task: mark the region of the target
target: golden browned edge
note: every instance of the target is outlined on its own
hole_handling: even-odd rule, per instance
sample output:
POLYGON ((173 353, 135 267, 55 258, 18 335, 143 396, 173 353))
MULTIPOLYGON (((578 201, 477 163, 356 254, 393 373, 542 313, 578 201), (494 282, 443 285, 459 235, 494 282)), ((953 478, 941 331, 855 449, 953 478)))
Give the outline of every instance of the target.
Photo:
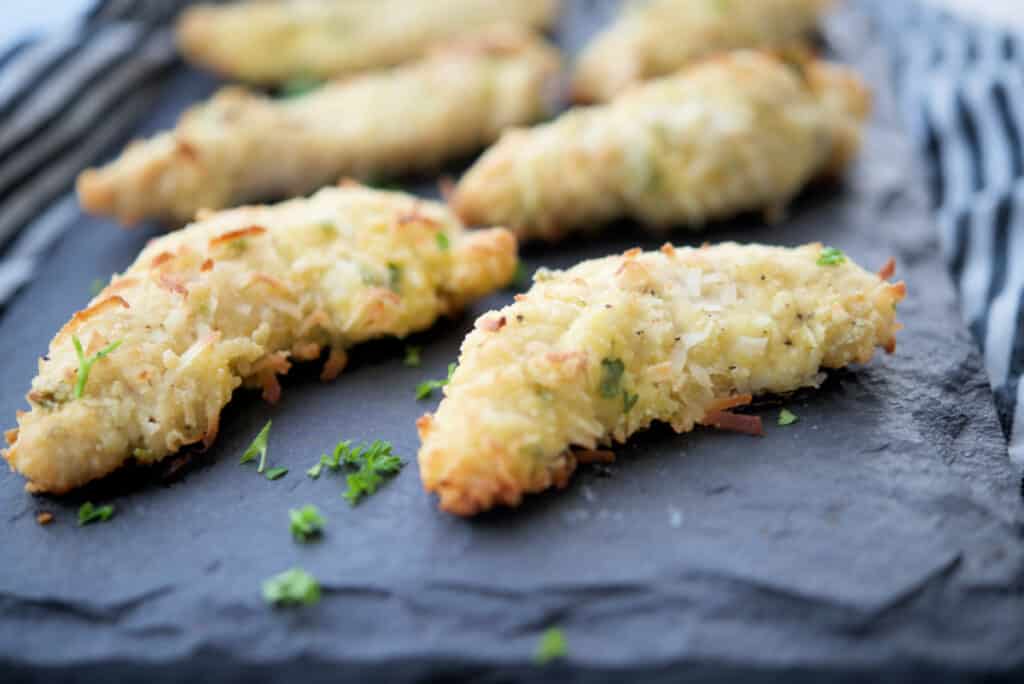
MULTIPOLYGON (((509 477, 487 482, 476 482, 470 490, 448 487, 446 481, 440 481, 435 488, 424 483, 424 491, 437 493, 439 497, 439 509, 465 518, 484 512, 497 505, 515 507, 520 504, 524 495, 541 492, 553 486, 563 490, 578 465, 582 463, 599 462, 606 463, 614 461, 614 453, 606 450, 575 450, 571 448, 562 454, 562 460, 547 472, 547 478, 533 482, 526 489, 509 477)), ((751 395, 737 395, 719 400, 709 407, 708 415, 700 423, 707 427, 737 430, 727 421, 725 425, 721 420, 722 414, 729 414, 728 409, 748 404, 752 399, 751 395)), ((421 443, 425 442, 433 426, 433 414, 428 412, 419 418, 416 424, 421 443)), ((887 281, 895 274, 895 258, 890 258, 878 273, 880 280, 887 281)), ((487 456, 492 459, 503 460, 509 457, 508 451, 498 444, 492 443, 492 450, 487 456)), ((890 284, 890 289, 899 302, 906 297, 906 284, 902 281, 890 284)), ((894 337, 882 347, 887 354, 895 353, 896 343, 894 337)), ((670 252, 673 248, 669 243, 661 249, 670 252)), ((624 256, 636 252, 637 248, 625 251, 624 256)), ((706 242, 700 249, 710 248, 706 242)), ((897 331, 903 326, 896 324, 897 331)))

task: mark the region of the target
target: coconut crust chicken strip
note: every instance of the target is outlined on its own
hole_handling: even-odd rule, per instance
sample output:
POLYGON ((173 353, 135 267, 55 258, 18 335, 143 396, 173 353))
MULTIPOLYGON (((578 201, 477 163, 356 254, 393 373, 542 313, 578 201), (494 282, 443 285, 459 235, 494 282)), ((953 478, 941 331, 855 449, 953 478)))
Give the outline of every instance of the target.
POLYGON ((824 370, 870 361, 876 347, 895 350, 896 305, 905 295, 904 283, 890 283, 891 263, 878 274, 867 272, 837 251, 814 244, 791 248, 726 243, 704 248, 663 248, 658 252, 629 251, 623 255, 583 262, 564 272, 539 271, 532 288, 508 307, 482 315, 462 345, 461 357, 436 414, 421 417, 419 461, 424 488, 439 495, 442 510, 469 516, 499 505, 517 506, 525 494, 565 485, 579 461, 610 459, 607 447, 660 420, 682 434, 701 424, 759 434, 759 418, 728 412, 759 394, 788 392, 821 384, 824 370))
POLYGON ((220 209, 244 203, 302 195, 346 177, 373 179, 435 168, 447 160, 470 154, 496 139, 505 127, 530 123, 545 115, 548 85, 558 72, 559 54, 538 36, 516 27, 496 27, 443 48, 419 62, 326 85, 305 96, 277 100, 236 86, 223 89, 209 101, 185 112, 174 130, 130 145, 118 158, 102 168, 85 170, 78 179, 78 194, 83 207, 90 213, 115 216, 125 225, 152 218, 179 225, 193 218, 199 209, 220 209))
POLYGON ((179 47, 188 60, 234 79, 263 84, 281 83, 294 78, 332 78, 365 70, 396 65, 421 57, 433 44, 496 24, 512 24, 540 29, 552 26, 559 12, 558 0, 285 0, 276 2, 242 2, 230 5, 200 5, 184 11, 176 28, 179 47))
POLYGON ((832 4, 831 0, 652 0, 648 2, 630 4, 619 19, 584 49, 574 74, 573 97, 580 102, 608 101, 637 83, 671 73, 692 62, 715 53, 737 49, 806 49, 821 15, 832 4))
POLYGON ((515 238, 503 229, 468 232, 443 205, 353 185, 324 189, 313 196, 276 205, 246 207, 216 214, 151 242, 129 269, 114 280, 64 326, 51 343, 27 396, 31 411, 18 413, 18 428, 7 432, 6 461, 29 480, 29 491, 62 493, 110 473, 131 458, 144 463, 156 462, 190 444, 210 445, 217 435, 220 412, 238 386, 262 388, 264 397, 273 403, 282 392, 277 377, 287 372, 293 360, 316 360, 326 348, 331 349, 322 376, 330 380, 344 368, 347 347, 385 336, 402 337, 431 326, 439 316, 452 313, 511 280, 517 263, 515 238), (85 359, 95 359, 85 379, 75 348, 80 343, 85 359))
POLYGON ((555 240, 570 232, 596 230, 614 219, 629 217, 657 230, 683 224, 692 227, 747 211, 763 211, 776 216, 811 179, 841 172, 859 148, 862 123, 871 106, 863 83, 847 69, 814 59, 793 65, 767 53, 744 51, 722 55, 631 91, 608 105, 571 110, 550 124, 508 131, 470 169, 455 188, 452 204, 466 223, 507 225, 522 237, 555 240))

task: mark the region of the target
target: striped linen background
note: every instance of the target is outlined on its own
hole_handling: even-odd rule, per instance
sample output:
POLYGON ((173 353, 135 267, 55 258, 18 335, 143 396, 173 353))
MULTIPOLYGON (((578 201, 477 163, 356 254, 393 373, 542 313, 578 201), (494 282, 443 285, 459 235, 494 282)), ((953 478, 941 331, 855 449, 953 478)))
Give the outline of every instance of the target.
MULTIPOLYGON (((891 50, 893 77, 908 129, 925 163, 944 255, 960 295, 964 319, 983 350, 1000 417, 1015 462, 1024 467, 1024 385, 1019 380, 1024 367, 1024 169, 1024 37, 1009 30, 978 24, 914 0, 858 0, 891 50)), ((72 187, 77 172, 119 149, 148 110, 166 79, 179 64, 168 27, 174 16, 190 0, 76 0, 87 9, 80 20, 0 43, 0 309, 32 276, 35 266, 79 215, 72 187)), ((15 8, 0 7, 0 17, 15 8)))

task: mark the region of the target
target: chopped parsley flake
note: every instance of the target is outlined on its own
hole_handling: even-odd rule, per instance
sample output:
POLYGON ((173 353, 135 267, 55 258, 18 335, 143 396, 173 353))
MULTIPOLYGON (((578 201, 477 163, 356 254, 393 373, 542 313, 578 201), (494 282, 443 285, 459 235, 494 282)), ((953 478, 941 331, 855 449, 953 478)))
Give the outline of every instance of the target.
POLYGON ((272 468, 267 470, 265 474, 266 479, 273 481, 281 478, 285 476, 288 472, 288 468, 280 467, 272 468))
POLYGON ((440 250, 445 251, 449 250, 450 246, 450 241, 447 235, 442 232, 438 232, 435 236, 437 244, 440 250))
POLYGON ((416 389, 416 399, 421 400, 430 397, 435 389, 440 389, 449 383, 457 367, 457 363, 449 363, 447 378, 443 380, 430 380, 419 384, 416 389))
POLYGON ((290 522, 290 532, 296 541, 307 542, 313 538, 321 535, 326 521, 316 506, 310 504, 298 509, 289 510, 290 522))
POLYGON ((606 358, 601 360, 602 371, 602 375, 599 387, 601 396, 605 398, 617 398, 620 394, 621 390, 620 386, 625 367, 622 361, 616 358, 606 358))
POLYGON ((846 257, 842 251, 833 247, 824 247, 821 251, 817 260, 817 265, 822 266, 833 266, 841 264, 846 261, 846 257))
POLYGON ((257 470, 258 473, 263 473, 266 465, 267 445, 268 434, 271 427, 272 421, 268 421, 244 453, 239 462, 241 464, 247 463, 255 458, 259 454, 259 460, 257 470))
POLYGON ((305 76, 301 76, 290 79, 283 84, 280 91, 281 98, 289 98, 303 96, 319 88, 323 83, 323 81, 314 77, 305 76))
POLYGON ((96 278, 91 281, 90 288, 91 295, 94 297, 100 293, 104 289, 105 285, 105 281, 99 278, 96 278))
POLYGON ((337 444, 331 456, 322 455, 319 462, 306 472, 313 479, 319 478, 324 467, 337 471, 344 465, 358 469, 346 476, 347 490, 343 496, 354 505, 364 496, 375 493, 386 475, 393 475, 399 472, 404 465, 400 458, 392 454, 392 444, 377 439, 369 445, 363 444, 352 446, 351 440, 344 440, 337 444))
POLYGON ((86 502, 79 508, 78 515, 78 521, 79 527, 99 521, 108 521, 114 514, 115 509, 112 505, 94 506, 92 502, 86 502))
POLYGON ((567 641, 561 629, 552 627, 546 630, 541 637, 534 655, 534 662, 541 665, 546 664, 554 660, 565 658, 568 653, 567 641))
POLYGON ((387 266, 389 274, 389 288, 393 291, 397 293, 399 292, 402 278, 402 267, 398 264, 388 262, 387 266))
POLYGON ((72 335, 72 341, 78 359, 79 367, 76 382, 74 389, 74 397, 77 399, 82 397, 92 366, 99 360, 113 352, 122 344, 123 340, 119 340, 112 343, 89 358, 85 357, 82 345, 80 341, 76 335, 72 335))
POLYGON ((778 417, 777 424, 780 426, 788 426, 798 421, 799 417, 795 414, 787 409, 783 408, 780 412, 778 417))
POLYGON ((318 582, 310 573, 298 568, 293 568, 274 576, 263 582, 262 591, 265 601, 271 605, 280 606, 314 605, 320 600, 321 592, 318 582))
POLYGON ((419 367, 421 363, 421 354, 422 348, 418 346, 407 345, 405 349, 404 365, 411 367, 419 367))
POLYGON ((623 390, 622 397, 623 395, 623 400, 624 412, 628 414, 637 402, 639 398, 638 394, 630 394, 627 390, 623 390))
POLYGON ((343 457, 345 464, 358 467, 357 471, 348 475, 346 479, 348 489, 343 495, 353 506, 365 496, 375 493, 386 475, 393 475, 398 473, 404 465, 402 461, 391 453, 392 447, 391 443, 375 440, 369 447, 361 446, 346 453, 343 457))

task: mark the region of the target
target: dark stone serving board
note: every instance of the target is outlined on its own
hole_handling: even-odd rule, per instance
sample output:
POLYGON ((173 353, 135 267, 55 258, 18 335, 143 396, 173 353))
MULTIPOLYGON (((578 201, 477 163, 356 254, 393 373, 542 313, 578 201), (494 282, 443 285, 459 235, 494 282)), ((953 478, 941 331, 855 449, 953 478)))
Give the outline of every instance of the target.
MULTIPOLYGON (((842 188, 815 188, 796 204, 785 222, 768 228, 752 217, 700 234, 676 233, 677 243, 732 239, 790 244, 816 240, 841 247, 867 267, 879 267, 893 254, 909 287, 897 354, 831 376, 822 389, 786 400, 801 420, 788 428, 774 425, 779 403, 758 408, 768 427, 763 439, 703 430, 680 436, 656 428, 618 449, 618 462, 608 470, 582 469, 566 491, 531 497, 522 507, 465 521, 442 513, 420 487, 414 420, 437 402, 414 400, 414 386, 424 379, 442 377, 476 314, 510 300, 506 291, 414 339, 425 348, 421 369, 403 367, 398 341, 364 347, 336 383, 321 384, 308 364, 287 380, 281 404, 269 408, 253 393, 239 392, 226 412, 217 444, 184 467, 129 471, 65 499, 31 497, 17 474, 0 473, 0 511, 4 524, 0 560, 0 680, 405 681, 465 677, 485 681, 782 681, 892 679, 958 680, 985 674, 1009 678, 1024 662, 1024 553, 1019 476, 1010 465, 978 354, 963 328, 938 250, 920 179, 887 92, 885 60, 863 18, 847 10, 828 25, 831 48, 863 68, 878 93, 878 107, 863 154, 842 188), (389 439, 410 465, 379 493, 353 509, 341 498, 342 480, 329 474, 314 482, 303 471, 340 439, 389 439), (263 578, 298 565, 319 577, 326 591, 319 606, 293 611, 270 609, 259 595, 263 578), (270 461, 292 469, 285 479, 269 483, 237 458, 271 416, 270 461), (299 546, 289 537, 287 510, 314 502, 330 520, 320 543, 299 546), (530 663, 539 635, 549 625, 563 628, 570 647, 567 662, 543 668, 530 663), (75 510, 84 500, 116 504, 116 517, 104 524, 77 528, 75 510), (35 513, 54 512, 55 524, 38 526, 35 513)), ((155 229, 126 232, 84 216, 0 323, 0 415, 10 427, 52 333, 88 299, 90 282, 127 266, 155 229)), ((557 266, 660 241, 622 224, 603 237, 524 252, 528 266, 557 266)), ((167 125, 185 103, 212 90, 213 81, 181 67, 144 133, 167 125)), ((574 49, 594 26, 604 3, 571 3, 560 35, 574 49)))

